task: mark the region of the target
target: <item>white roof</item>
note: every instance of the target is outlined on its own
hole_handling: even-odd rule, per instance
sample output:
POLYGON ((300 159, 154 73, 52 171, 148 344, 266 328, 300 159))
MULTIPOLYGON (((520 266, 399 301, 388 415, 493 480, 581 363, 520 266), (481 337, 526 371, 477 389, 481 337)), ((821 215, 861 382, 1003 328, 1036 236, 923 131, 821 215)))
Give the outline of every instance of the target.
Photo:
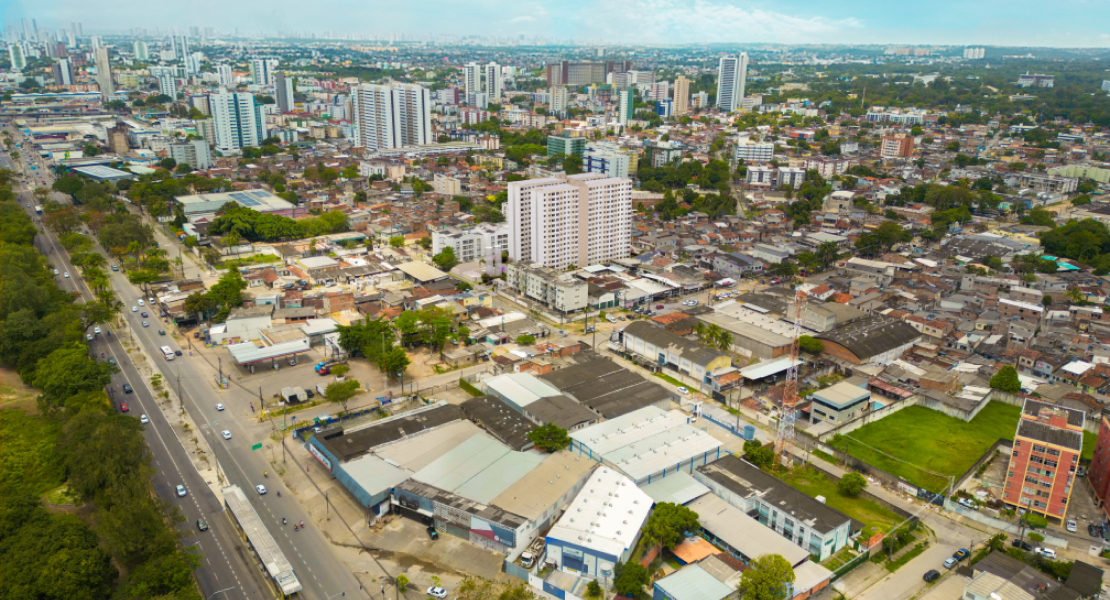
POLYGON ((631 548, 653 505, 653 500, 625 476, 612 469, 601 467, 594 471, 579 493, 553 528, 548 532, 547 537, 595 550, 610 555, 620 557, 625 550, 631 548))
POLYGON ((1062 369, 1076 375, 1082 375, 1093 367, 1093 364, 1080 360, 1076 360, 1062 367, 1062 369))
POLYGON ((227 348, 238 364, 242 365, 260 361, 273 359, 299 353, 306 352, 310 349, 308 338, 269 346, 260 347, 253 343, 230 344, 227 348))
POLYGON ((440 270, 435 267, 419 261, 413 261, 397 265, 397 269, 403 272, 407 275, 422 282, 433 281, 448 277, 447 273, 440 270))
POLYGON ((696 498, 711 492, 709 488, 696 480, 689 474, 683 471, 679 471, 655 480, 648 484, 641 485, 640 488, 656 502, 666 502, 685 505, 696 498))
POLYGON ((740 509, 731 505, 716 495, 706 494, 691 502, 688 507, 699 515, 699 521, 702 527, 731 547, 750 559, 769 554, 779 554, 793 566, 808 559, 809 553, 772 529, 761 524, 740 509))
MULTIPOLYGON (((754 365, 750 365, 739 370, 741 376, 747 379, 754 380, 776 374, 787 370, 792 366, 790 358, 786 358, 761 362, 754 365)), ((805 362, 799 359, 794 361, 792 365, 800 365, 805 362)))
POLYGON ((628 444, 671 429, 688 422, 689 417, 676 410, 666 411, 654 406, 649 406, 570 433, 570 437, 598 454, 605 454, 616 450, 628 444))
POLYGON ((336 331, 338 324, 335 320, 328 318, 321 318, 319 319, 308 319, 300 328, 305 335, 317 335, 336 331))
POLYGON ((1018 301, 1003 298, 998 300, 1001 303, 1006 304, 1038 312, 1042 312, 1044 308, 1037 305, 1026 302, 1018 301))
POLYGON ((509 373, 490 378, 484 381, 486 388, 497 393, 523 408, 541 398, 560 395, 560 391, 544 381, 530 374, 524 373, 509 373))
POLYGON ((484 328, 488 328, 506 323, 509 323, 525 319, 526 315, 518 311, 514 311, 499 316, 491 317, 478 321, 479 324, 484 328))

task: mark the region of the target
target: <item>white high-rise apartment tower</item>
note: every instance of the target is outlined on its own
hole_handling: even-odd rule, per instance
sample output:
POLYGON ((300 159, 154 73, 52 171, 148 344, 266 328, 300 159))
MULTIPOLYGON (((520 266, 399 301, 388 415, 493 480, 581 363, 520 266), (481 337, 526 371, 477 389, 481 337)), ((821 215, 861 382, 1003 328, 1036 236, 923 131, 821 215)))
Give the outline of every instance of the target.
POLYGON ((257 105, 253 95, 249 93, 222 93, 209 95, 209 102, 215 128, 215 146, 222 154, 235 154, 245 147, 258 146, 266 136, 266 129, 261 110, 257 105))
POLYGON ((273 78, 274 72, 280 63, 277 59, 252 59, 250 64, 251 70, 252 80, 254 84, 268 86, 273 84, 273 78))
POLYGON ((746 72, 748 64, 748 55, 743 51, 738 57, 727 56, 720 59, 719 67, 717 97, 717 107, 727 112, 734 112, 739 107, 745 91, 746 77, 746 72))
POLYGON ((159 73, 157 78, 159 86, 160 94, 166 95, 172 99, 176 100, 177 94, 176 80, 172 69, 165 69, 159 73))
POLYGON ((96 49, 95 54, 95 59, 97 70, 97 80, 102 97, 106 98, 114 93, 114 88, 108 51, 108 48, 103 46, 96 49))
POLYGON ((563 86, 556 86, 549 89, 550 103, 550 109, 553 114, 560 116, 565 116, 569 101, 569 94, 567 88, 563 86))
POLYGON ((136 60, 143 61, 149 61, 150 57, 149 48, 145 41, 135 41, 133 44, 133 53, 136 60))
POLYGON ((480 78, 481 74, 479 64, 472 62, 464 66, 463 76, 465 91, 467 99, 467 103, 472 103, 474 95, 482 91, 480 78))
POLYGON ((418 84, 363 84, 352 88, 353 122, 356 129, 356 144, 370 150, 380 150, 433 143, 430 91, 418 84))
POLYGON ((235 87, 234 74, 231 66, 226 64, 221 64, 216 66, 217 77, 219 85, 227 89, 231 89, 235 87))
POLYGON ((491 62, 485 66, 486 78, 486 90, 488 97, 488 101, 492 102, 499 103, 501 99, 503 88, 502 73, 501 68, 496 62, 491 62))
POLYGON ((596 173, 584 173, 560 178, 549 178, 512 182, 508 186, 508 200, 505 205, 505 213, 510 233, 508 253, 512 260, 562 269, 569 265, 584 266, 629 256, 632 207, 631 202, 632 183, 630 179, 609 177, 596 173))
POLYGON ((13 43, 9 45, 9 53, 12 69, 17 71, 26 68, 27 62, 22 43, 13 43))
POLYGON ((293 77, 283 72, 278 72, 275 76, 275 95, 276 103, 280 112, 285 113, 292 112, 295 104, 294 93, 293 77))
POLYGON ((689 87, 690 81, 685 77, 680 75, 675 78, 673 90, 673 112, 674 116, 680 116, 689 113, 689 87))

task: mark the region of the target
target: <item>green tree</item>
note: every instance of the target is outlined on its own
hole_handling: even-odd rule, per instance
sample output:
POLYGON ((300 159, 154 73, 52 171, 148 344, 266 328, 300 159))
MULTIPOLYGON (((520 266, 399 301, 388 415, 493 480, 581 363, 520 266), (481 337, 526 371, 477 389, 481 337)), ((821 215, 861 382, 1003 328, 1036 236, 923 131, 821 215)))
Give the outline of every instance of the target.
POLYGON ((624 563, 618 562, 614 569, 614 587, 617 593, 621 595, 633 598, 639 597, 643 592, 643 588, 650 582, 650 577, 645 567, 638 563, 634 562, 630 562, 624 563))
POLYGON ((553 453, 570 445, 571 439, 565 430, 552 423, 548 423, 529 432, 528 436, 537 449, 550 453, 553 453))
POLYGON ((990 383, 991 388, 997 389, 1014 394, 1020 393, 1021 385, 1016 369, 1010 365, 1005 365, 991 378, 990 383))
POLYGON ((384 372, 392 376, 400 376, 405 370, 410 363, 410 361, 403 349, 399 347, 394 347, 383 355, 379 360, 379 368, 384 372))
POLYGON ((760 442, 756 440, 747 440, 743 446, 743 456, 745 460, 760 468, 767 469, 773 465, 775 460, 774 448, 770 446, 765 446, 760 442))
POLYGON ((594 598, 599 598, 602 594, 602 589, 599 583, 595 580, 591 580, 587 586, 587 597, 594 598))
POLYGON ((432 238, 428 236, 425 236, 418 240, 418 244, 426 250, 431 249, 432 245, 432 238))
POLYGON ((655 505, 654 509, 645 526, 644 533, 652 540, 661 544, 669 550, 674 548, 678 543, 685 539, 687 532, 697 532, 700 528, 698 520, 698 514, 683 505, 665 502, 661 502, 655 505))
POLYGON ((395 248, 402 248, 405 244, 405 238, 402 236, 394 236, 389 239, 390 245, 395 248))
POLYGON ((838 481, 838 490, 845 495, 853 498, 858 497, 861 492, 867 487, 867 481, 860 473, 852 471, 846 474, 838 481))
POLYGON ((452 246, 445 246, 441 252, 433 257, 433 260, 438 267, 443 271, 448 272, 459 264, 452 246))
POLYGON ((535 337, 531 335, 520 335, 515 340, 517 344, 522 345, 530 345, 535 343, 535 337))
POLYGON ((798 338, 799 349, 812 354, 817 354, 823 351, 823 345, 819 340, 811 336, 803 335, 798 338))
POLYGON ((761 556, 750 562, 746 571, 742 573, 740 585, 745 600, 785 600, 790 597, 795 577, 793 569, 789 562, 779 554, 761 556))
POLYGON ((341 404, 343 412, 347 412, 348 403, 352 398, 360 393, 361 383, 356 379, 348 379, 341 382, 334 382, 328 385, 325 389, 325 397, 329 403, 341 404))

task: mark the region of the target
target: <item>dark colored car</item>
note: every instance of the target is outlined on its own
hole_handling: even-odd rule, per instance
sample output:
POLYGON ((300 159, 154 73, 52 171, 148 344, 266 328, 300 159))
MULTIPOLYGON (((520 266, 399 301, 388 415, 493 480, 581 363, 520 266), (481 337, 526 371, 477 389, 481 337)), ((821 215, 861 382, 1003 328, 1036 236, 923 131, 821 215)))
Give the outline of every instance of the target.
POLYGON ((181 350, 175 350, 174 352, 176 356, 182 356, 183 354, 181 350))
POLYGON ((967 549, 961 548, 956 551, 953 555, 953 557, 960 561, 964 560, 968 557, 970 553, 967 549))
POLYGON ((209 528, 206 522, 202 520, 199 519, 196 521, 196 525, 199 531, 203 532, 208 530, 209 528))
POLYGON ((1032 545, 1025 541, 1021 539, 1014 539, 1012 542, 1012 546, 1020 549, 1026 551, 1032 551, 1033 549, 1032 545))
POLYGON ((309 399, 311 399, 315 397, 315 393, 310 389, 306 389, 305 391, 309 399))
POLYGON ((1097 538, 1101 537, 1101 528, 1092 523, 1089 523, 1087 528, 1089 536, 1097 538))
POLYGON ((438 540, 438 532, 434 526, 430 526, 425 529, 432 540, 438 540))
POLYGON ((937 570, 930 570, 924 574, 923 578, 925 582, 930 583, 934 581, 939 578, 940 574, 937 570))
POLYGON ((144 318, 148 318, 149 317, 148 313, 144 311, 145 312, 141 312, 141 316, 144 318))
POLYGON ((128 394, 132 393, 133 389, 130 385, 125 383, 122 387, 123 387, 123 391, 128 394))

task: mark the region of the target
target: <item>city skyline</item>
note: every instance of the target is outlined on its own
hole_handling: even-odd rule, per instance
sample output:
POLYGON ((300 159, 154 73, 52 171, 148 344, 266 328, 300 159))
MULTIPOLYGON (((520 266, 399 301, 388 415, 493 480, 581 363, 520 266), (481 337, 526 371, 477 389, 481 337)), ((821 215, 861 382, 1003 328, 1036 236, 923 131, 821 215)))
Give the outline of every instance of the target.
POLYGON ((996 0, 968 4, 947 0, 931 3, 927 10, 869 0, 851 0, 830 4, 786 1, 759 3, 731 0, 697 0, 683 5, 656 0, 602 0, 588 6, 580 2, 486 0, 461 6, 441 0, 426 2, 419 7, 351 3, 325 0, 306 12, 301 4, 282 0, 223 3, 205 0, 184 5, 159 5, 154 11, 148 3, 121 0, 109 14, 98 5, 70 0, 49 0, 35 3, 12 2, 0 14, 4 28, 21 26, 22 19, 36 19, 39 28, 60 29, 80 21, 86 33, 123 33, 137 27, 171 32, 191 27, 215 27, 225 35, 272 36, 282 32, 327 35, 427 38, 436 36, 544 38, 550 42, 667 45, 717 43, 987 45, 1035 47, 1100 47, 1110 45, 1110 34, 1093 24, 1110 14, 1108 5, 1069 0, 1048 6, 1029 2, 1003 3, 996 0))

